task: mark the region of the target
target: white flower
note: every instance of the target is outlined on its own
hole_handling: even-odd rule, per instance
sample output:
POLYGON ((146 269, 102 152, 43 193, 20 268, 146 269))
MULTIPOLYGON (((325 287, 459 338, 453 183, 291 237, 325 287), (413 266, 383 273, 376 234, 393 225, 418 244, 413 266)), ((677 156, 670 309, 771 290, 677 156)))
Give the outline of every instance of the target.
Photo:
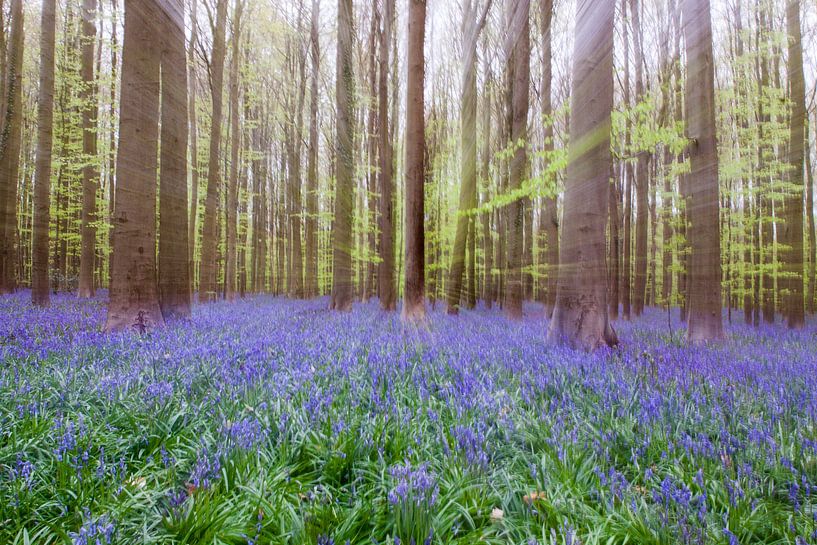
POLYGON ((504 516, 504 511, 498 508, 493 508, 491 514, 490 519, 492 523, 497 523, 502 521, 504 516))

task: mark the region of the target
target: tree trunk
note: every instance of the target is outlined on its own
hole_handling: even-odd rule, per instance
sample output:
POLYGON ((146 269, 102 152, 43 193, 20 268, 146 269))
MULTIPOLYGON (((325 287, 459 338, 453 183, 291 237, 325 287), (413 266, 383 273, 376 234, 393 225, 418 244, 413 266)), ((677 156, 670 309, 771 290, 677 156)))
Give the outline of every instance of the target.
POLYGON ((788 327, 792 329, 802 329, 805 325, 805 315, 803 285, 804 262, 803 255, 803 230, 804 156, 806 116, 805 89, 801 32, 800 0, 788 0, 786 13, 788 40, 788 72, 791 107, 790 136, 788 147, 789 181, 790 188, 785 200, 785 214, 784 239, 789 248, 785 253, 785 272, 789 274, 787 283, 789 288, 786 304, 786 312, 788 327))
MULTIPOLYGON (((648 174, 650 158, 646 151, 637 150, 636 174, 635 178, 636 204, 635 263, 632 302, 632 311, 636 316, 640 316, 644 310, 647 282, 648 248, 648 230, 649 212, 648 208, 649 178, 648 174)), ((641 24, 641 3, 637 0, 630 0, 630 7, 632 19, 635 54, 635 83, 636 91, 635 101, 638 105, 644 98, 643 51, 643 30, 641 24)))
POLYGON ((424 60, 426 0, 409 0, 408 41, 408 71, 407 86, 405 187, 405 256, 404 299, 402 318, 404 322, 417 324, 425 320, 426 311, 425 306, 424 212, 425 148, 424 99, 425 67, 424 60))
MULTIPOLYGON (((485 83, 483 87, 483 130, 484 134, 482 166, 482 176, 485 186, 485 191, 482 199, 485 203, 490 200, 491 175, 490 167, 492 152, 491 125, 492 101, 491 97, 492 81, 489 61, 485 59, 485 83)), ((489 210, 481 213, 481 221, 483 233, 483 244, 484 266, 482 288, 482 298, 487 309, 492 308, 494 298, 493 273, 494 262, 493 241, 491 222, 493 213, 489 210)))
MULTIPOLYGON (((624 228, 623 259, 621 267, 621 288, 622 318, 629 321, 631 317, 632 241, 632 202, 633 172, 632 162, 628 160, 624 162, 623 174, 624 194, 624 228)), ((629 25, 627 19, 627 0, 622 0, 621 8, 623 12, 624 70, 624 108, 629 109, 631 105, 630 96, 630 66, 629 43, 629 25)), ((631 147, 632 122, 630 115, 627 114, 625 132, 625 155, 630 153, 631 147)))
POLYGON ((688 181, 690 198, 689 219, 689 239, 691 251, 691 264, 689 275, 688 339, 695 343, 721 339, 723 335, 721 308, 721 277, 718 162, 715 127, 714 65, 713 61, 711 21, 709 0, 682 0, 687 64, 686 95, 686 132, 690 140, 689 151, 691 167, 688 181))
POLYGON ((244 1, 238 0, 235 5, 232 21, 231 48, 231 57, 229 75, 230 91, 229 95, 230 105, 230 157, 226 209, 226 253, 225 276, 225 299, 229 301, 234 300, 236 291, 237 253, 237 225, 239 169, 241 138, 239 106, 240 82, 240 66, 241 58, 240 45, 243 7, 244 1))
MULTIPOLYGON (((806 309, 812 315, 815 311, 815 282, 817 279, 817 263, 814 262, 817 257, 817 233, 815 229, 814 208, 814 183, 811 159, 811 154, 807 151, 805 156, 807 183, 806 206, 806 216, 808 221, 809 243, 809 253, 808 290, 806 300, 806 309)), ((806 134, 806 142, 810 142, 807 129, 806 134)), ((808 129, 809 124, 805 125, 808 129)))
POLYGON ((225 34, 227 11, 227 0, 217 0, 211 68, 212 117, 209 150, 207 191, 206 195, 204 221, 202 235, 201 264, 199 287, 199 299, 203 302, 212 302, 217 298, 216 273, 216 255, 218 243, 216 232, 219 221, 217 212, 219 196, 221 189, 220 156, 223 109, 222 91, 226 38, 225 34))
MULTIPOLYGON (((547 247, 546 262, 546 272, 547 278, 545 304, 546 314, 549 318, 555 306, 559 272, 559 222, 557 206, 556 183, 556 173, 553 177, 554 195, 545 199, 542 219, 547 247)), ((552 64, 553 60, 552 43, 553 0, 542 0, 543 51, 542 114, 545 119, 544 150, 546 156, 553 153, 555 145, 554 136, 552 98, 552 64)))
POLYGON ((319 0, 313 0, 311 17, 310 36, 312 71, 311 78, 309 144, 307 172, 306 207, 305 230, 306 254, 304 292, 304 296, 308 298, 315 297, 318 293, 318 254, 317 250, 318 174, 317 168, 319 140, 317 115, 318 111, 318 83, 320 76, 320 48, 318 30, 320 4, 319 0))
POLYGON ((379 173, 380 207, 379 225, 380 229, 380 263, 377 275, 378 283, 378 295, 382 310, 391 311, 396 310, 396 297, 394 263, 395 254, 394 243, 394 205, 392 133, 389 121, 389 91, 388 86, 390 66, 390 46, 394 14, 394 0, 384 0, 385 6, 380 44, 378 99, 379 147, 379 173))
POLYGON ((135 330, 141 333, 165 323, 160 310, 156 273, 156 187, 159 105, 160 50, 157 42, 159 37, 154 24, 162 15, 154 0, 126 0, 120 108, 120 142, 117 159, 116 207, 113 240, 113 266, 105 331, 135 330))
MULTIPOLYGON (((511 144, 514 151, 510 164, 509 191, 513 193, 522 189, 522 181, 526 178, 528 170, 527 148, 529 144, 527 130, 529 102, 530 72, 529 0, 515 0, 512 24, 512 34, 515 38, 515 44, 509 62, 513 62, 512 75, 513 79, 512 92, 511 144)), ((508 261, 505 297, 505 314, 512 319, 522 319, 523 285, 523 272, 524 216, 525 198, 516 197, 508 207, 508 261)))
POLYGON ((199 174, 198 151, 198 133, 196 103, 197 89, 195 70, 195 51, 198 41, 197 0, 191 0, 191 31, 188 49, 189 60, 187 65, 188 73, 188 106, 191 176, 191 192, 190 199, 188 244, 190 269, 189 276, 191 287, 191 291, 195 289, 195 252, 198 230, 197 226, 199 206, 199 174))
POLYGON ((336 72, 336 104, 337 120, 336 135, 337 173, 335 187, 335 202, 333 236, 333 281, 330 308, 341 311, 348 311, 352 309, 354 287, 352 273, 353 234, 352 227, 354 188, 354 151, 353 130, 354 108, 354 89, 352 29, 352 0, 338 0, 338 34, 336 72))
POLYGON ((560 271, 556 304, 548 333, 548 341, 591 351, 599 347, 616 344, 617 340, 608 318, 606 255, 606 232, 609 180, 612 170, 612 158, 610 149, 611 115, 613 104, 613 49, 614 3, 580 0, 577 11, 571 103, 570 143, 564 202, 563 234, 560 257, 560 271))
POLYGON ((93 273, 95 264, 96 232, 94 225, 96 218, 96 199, 98 174, 96 164, 97 157, 96 128, 97 108, 94 62, 94 54, 96 42, 96 0, 83 0, 81 32, 81 65, 82 89, 80 95, 82 115, 82 135, 84 162, 83 172, 81 246, 79 285, 78 294, 80 298, 94 297, 95 291, 93 273))
POLYGON ((190 317, 191 312, 191 296, 187 204, 187 146, 188 142, 187 93, 187 73, 185 43, 184 0, 174 0, 166 6, 162 27, 163 47, 161 62, 161 127, 159 255, 158 264, 160 302, 162 313, 165 319, 190 317))
POLYGON ((0 118, 0 294, 13 292, 18 284, 15 270, 17 261, 17 192, 21 144, 22 106, 22 90, 24 34, 22 0, 13 0, 10 7, 11 19, 11 30, 5 69, 6 73, 5 90, 0 118))
POLYGON ((48 306, 50 301, 49 280, 49 245, 51 165, 53 141, 53 110, 55 79, 55 26, 56 0, 43 0, 41 19, 40 52, 40 66, 37 125, 38 129, 36 168, 34 194, 33 244, 32 261, 32 303, 39 306, 48 306))

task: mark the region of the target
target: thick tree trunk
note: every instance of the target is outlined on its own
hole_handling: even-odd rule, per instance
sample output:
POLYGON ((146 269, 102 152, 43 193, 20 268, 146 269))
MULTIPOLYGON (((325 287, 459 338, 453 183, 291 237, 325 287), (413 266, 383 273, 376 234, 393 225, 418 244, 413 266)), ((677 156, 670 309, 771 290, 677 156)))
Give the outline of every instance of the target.
POLYGON ((120 141, 117 160, 116 206, 113 241, 113 266, 106 326, 107 331, 132 330, 143 332, 164 324, 164 319, 160 310, 156 271, 156 182, 158 143, 160 52, 158 43, 159 37, 154 24, 162 15, 154 0, 126 0, 124 34, 120 114, 120 141))
POLYGON ((78 295, 82 298, 93 297, 95 293, 93 272, 95 263, 96 231, 94 224, 96 220, 96 196, 98 184, 96 130, 97 107, 94 56, 97 29, 95 25, 96 9, 96 0, 83 0, 81 32, 81 75, 83 83, 80 95, 82 116, 82 135, 84 162, 83 172, 81 246, 79 285, 78 295))
POLYGON ((203 302, 212 302, 217 298, 216 271, 216 257, 218 242, 216 234, 219 219, 217 211, 219 196, 221 189, 220 153, 221 143, 221 130, 223 114, 223 102, 222 97, 226 36, 227 0, 217 0, 211 68, 212 121, 209 147, 208 176, 203 229, 202 234, 201 265, 199 287, 199 299, 203 302))
POLYGON ((788 72, 791 107, 790 136, 788 148, 789 180, 790 189, 785 201, 785 240, 789 248, 785 253, 785 265, 784 269, 787 274, 789 291, 786 302, 786 312, 788 327, 794 329, 802 329, 805 324, 805 315, 803 285, 804 262, 803 241, 804 227, 803 223, 804 163, 805 130, 806 122, 805 83, 803 70, 802 33, 799 0, 788 0, 786 13, 788 40, 788 72))
POLYGON ((405 187, 405 255, 404 300, 402 315, 403 322, 416 324, 425 320, 426 311, 425 304, 424 213, 425 149, 424 98, 425 68, 424 58, 426 5, 426 0, 409 0, 408 41, 408 52, 407 105, 405 187))
MULTIPOLYGON (((511 31, 516 40, 510 60, 513 64, 512 73, 513 80, 512 95, 511 141, 514 151, 510 165, 509 192, 519 191, 528 171, 527 149, 529 144, 527 130, 529 102, 530 72, 529 0, 515 0, 511 31)), ((505 312, 510 319, 520 319, 522 315, 523 287, 524 219, 525 198, 516 198, 508 207, 509 216, 508 235, 508 261, 505 300, 505 312)))
POLYGON ((310 33, 311 59, 310 119, 309 130, 309 143, 307 171, 305 234, 305 243, 306 247, 305 258, 304 297, 311 298, 318 295, 318 254, 317 250, 318 174, 317 166, 319 141, 317 116, 318 110, 318 83, 320 76, 320 48, 318 30, 320 4, 319 0, 313 0, 312 7, 310 33))
POLYGON ((17 260, 17 191, 22 133, 22 75, 24 37, 22 0, 12 0, 10 8, 11 18, 11 29, 5 68, 6 76, 0 120, 0 294, 13 292, 17 286, 16 266, 17 260))
POLYGON ((711 20, 709 0, 682 0, 687 64, 686 95, 686 133, 690 139, 689 151, 691 168, 688 180, 690 197, 689 220, 689 239, 691 250, 691 266, 689 272, 688 340, 695 343, 721 339, 723 335, 721 308, 721 274, 718 165, 715 126, 714 65, 713 61, 711 20))
POLYGON ((578 1, 571 104, 570 144, 564 203, 563 234, 561 243, 560 268, 556 304, 548 332, 548 341, 588 350, 615 344, 617 340, 608 318, 606 254, 606 234, 609 182, 612 171, 612 158, 610 149, 611 115, 613 104, 613 49, 614 3, 591 0, 578 1))
POLYGON ((56 0, 43 0, 41 19, 40 52, 40 67, 37 123, 38 129, 36 167, 34 194, 33 245, 32 260, 32 303, 39 306, 48 306, 50 297, 49 284, 49 242, 51 165, 53 141, 53 110, 55 79, 55 26, 56 0))
POLYGON ((336 138, 337 172, 335 188, 335 201, 333 235, 333 282, 330 309, 348 311, 352 309, 354 287, 352 273, 353 234, 352 227, 354 188, 354 151, 353 130, 354 108, 354 89, 352 29, 352 20, 353 16, 351 0, 338 0, 338 35, 336 69, 336 95, 337 129, 336 138))
POLYGON ((189 255, 187 189, 187 146, 188 142, 187 91, 187 73, 185 43, 184 0, 174 0, 166 4, 162 28, 161 89, 161 147, 160 170, 160 215, 158 264, 160 303, 163 316, 167 319, 189 317, 191 313, 191 295, 189 255))
POLYGON ((195 70, 195 51, 198 41, 197 0, 191 0, 191 31, 188 49, 189 60, 187 65, 188 73, 188 107, 191 175, 191 190, 190 199, 188 244, 190 269, 189 276, 192 292, 195 288, 195 252, 198 230, 197 226, 199 207, 199 173, 198 150, 198 133, 196 103, 197 89, 195 70))

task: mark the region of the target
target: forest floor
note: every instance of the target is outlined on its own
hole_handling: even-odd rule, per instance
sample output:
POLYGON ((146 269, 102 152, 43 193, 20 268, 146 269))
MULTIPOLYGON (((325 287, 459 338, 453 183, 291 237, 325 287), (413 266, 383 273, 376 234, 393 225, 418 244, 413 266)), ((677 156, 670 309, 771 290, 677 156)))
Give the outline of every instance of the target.
POLYGON ((103 335, 105 301, 56 296, 48 310, 31 308, 27 291, 0 300, 0 543, 214 543, 291 544, 500 543, 538 544, 817 543, 817 325, 812 320, 804 332, 790 333, 781 325, 757 329, 733 324, 727 342, 711 347, 685 347, 682 327, 657 310, 631 323, 617 322, 622 347, 590 356, 544 345, 546 325, 541 306, 530 305, 522 323, 508 322, 498 310, 465 312, 456 318, 432 311, 427 330, 404 332, 397 316, 380 313, 376 303, 360 304, 349 314, 328 313, 326 299, 303 302, 265 296, 195 307, 193 318, 147 334, 103 335))

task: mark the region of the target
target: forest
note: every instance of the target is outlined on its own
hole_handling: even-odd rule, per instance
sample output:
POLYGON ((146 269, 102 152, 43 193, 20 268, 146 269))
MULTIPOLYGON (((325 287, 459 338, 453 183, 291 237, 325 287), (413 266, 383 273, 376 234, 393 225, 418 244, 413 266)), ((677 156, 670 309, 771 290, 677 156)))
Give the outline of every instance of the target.
POLYGON ((221 544, 357 545, 515 544, 526 545, 817 544, 817 238, 814 203, 817 126, 817 3, 812 0, 0 0, 0 542, 12 545, 221 544))

